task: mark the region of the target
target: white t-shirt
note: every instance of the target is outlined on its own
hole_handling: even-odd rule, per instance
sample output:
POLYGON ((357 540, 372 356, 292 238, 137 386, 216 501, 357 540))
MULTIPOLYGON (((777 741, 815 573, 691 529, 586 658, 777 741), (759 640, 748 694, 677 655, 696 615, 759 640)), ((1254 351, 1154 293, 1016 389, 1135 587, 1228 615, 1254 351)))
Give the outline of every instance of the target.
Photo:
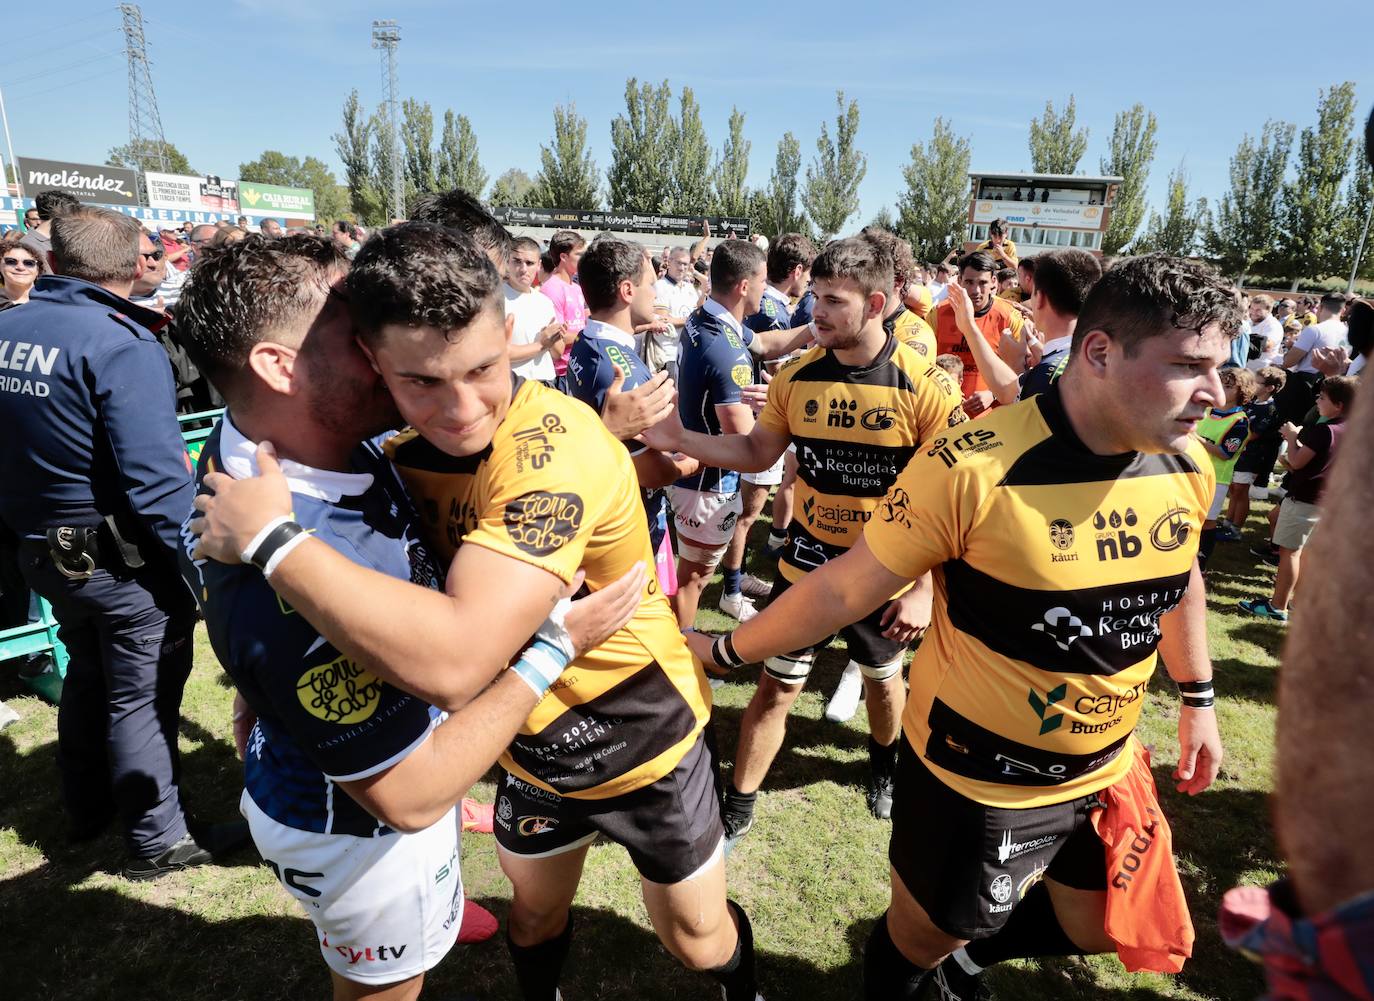
POLYGON ((1298 334, 1293 343, 1293 347, 1307 352, 1301 361, 1294 367, 1293 371, 1303 373, 1320 374, 1318 369, 1312 364, 1312 352, 1317 348, 1334 348, 1345 342, 1347 335, 1347 326, 1336 317, 1332 317, 1324 321, 1306 327, 1298 334))
MULTIPOLYGON (((510 343, 514 345, 526 345, 535 343, 540 330, 557 320, 553 304, 548 297, 536 291, 520 293, 508 284, 503 283, 506 316, 515 316, 510 343)), ((513 366, 513 371, 523 378, 552 383, 555 377, 554 363, 548 352, 542 352, 534 358, 513 366)))
POLYGON ((1283 357, 1282 345, 1283 329, 1279 321, 1271 315, 1252 325, 1250 336, 1252 343, 1258 343, 1260 348, 1259 356, 1255 360, 1248 362, 1248 366, 1253 372, 1267 366, 1280 365, 1283 357))
POLYGON ((696 307, 699 297, 697 288, 689 281, 673 282, 666 277, 657 280, 655 284, 656 306, 666 307, 669 316, 676 318, 684 318, 690 315, 696 307))

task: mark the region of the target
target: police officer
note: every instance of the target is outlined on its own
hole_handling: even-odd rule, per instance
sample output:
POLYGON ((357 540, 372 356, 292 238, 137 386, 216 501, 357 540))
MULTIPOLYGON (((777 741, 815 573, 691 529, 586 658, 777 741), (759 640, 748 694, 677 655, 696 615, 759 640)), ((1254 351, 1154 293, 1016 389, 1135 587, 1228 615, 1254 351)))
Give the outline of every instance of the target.
POLYGON ((0 312, 0 498, 0 522, 20 539, 20 565, 29 587, 51 603, 70 659, 58 716, 58 761, 73 840, 95 837, 117 816, 130 854, 122 872, 130 879, 146 879, 211 860, 189 833, 179 798, 177 734, 183 688, 192 666, 193 603, 176 567, 174 554, 194 495, 189 468, 175 418, 173 373, 153 331, 165 317, 126 300, 141 269, 138 222, 119 213, 84 206, 52 220, 51 275, 40 278, 27 304, 0 312))

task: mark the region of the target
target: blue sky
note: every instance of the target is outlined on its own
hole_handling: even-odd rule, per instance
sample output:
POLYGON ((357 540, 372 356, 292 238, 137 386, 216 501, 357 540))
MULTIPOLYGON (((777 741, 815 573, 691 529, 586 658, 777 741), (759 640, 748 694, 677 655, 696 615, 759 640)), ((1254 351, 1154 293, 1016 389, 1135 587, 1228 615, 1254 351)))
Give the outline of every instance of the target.
MULTIPOLYGON (((370 48, 370 20, 386 17, 400 21, 399 79, 402 94, 468 115, 478 136, 483 164, 492 178, 511 166, 535 173, 539 147, 552 133, 552 106, 572 101, 589 122, 589 138, 599 169, 609 165, 609 122, 622 108, 628 76, 694 87, 712 144, 721 143, 732 104, 747 113, 751 185, 766 184, 780 135, 793 130, 809 163, 822 118, 833 118, 836 88, 859 100, 862 116, 859 144, 869 157, 855 227, 897 199, 911 144, 928 138, 937 114, 972 141, 974 170, 1028 170, 1027 124, 1051 98, 1058 104, 1076 94, 1079 121, 1092 131, 1081 171, 1096 173, 1116 112, 1140 100, 1159 117, 1158 152, 1151 178, 1151 200, 1161 199, 1168 171, 1184 162, 1195 193, 1217 198, 1226 187, 1228 159, 1245 131, 1257 132, 1268 116, 1306 125, 1314 121, 1318 89, 1346 80, 1356 81, 1361 116, 1374 104, 1374 60, 1368 47, 1369 0, 1325 0, 1303 39, 1294 29, 1295 6, 1270 0, 1161 0, 1123 14, 1116 4, 1090 3, 901 5, 890 3, 751 5, 704 0, 691 5, 554 4, 550 15, 535 5, 339 0, 227 0, 214 4, 154 1, 143 4, 153 75, 166 136, 186 153, 197 170, 229 176, 264 149, 321 157, 341 174, 331 138, 350 88, 370 107, 384 96, 379 54, 370 48)), ((73 2, 60 5, 8 3, 0 25, 8 39, 0 74, 16 154, 99 163, 109 148, 127 140, 127 80, 116 6, 73 2)))

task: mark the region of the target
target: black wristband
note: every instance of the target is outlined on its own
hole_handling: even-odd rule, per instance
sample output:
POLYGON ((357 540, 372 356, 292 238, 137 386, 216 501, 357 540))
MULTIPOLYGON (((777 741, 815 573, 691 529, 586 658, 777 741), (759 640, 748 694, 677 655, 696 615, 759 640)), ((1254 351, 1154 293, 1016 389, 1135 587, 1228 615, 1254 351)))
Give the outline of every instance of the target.
POLYGON ((286 521, 274 528, 249 556, 248 562, 265 573, 274 554, 293 539, 304 532, 303 527, 293 521, 286 521))
POLYGON ((719 666, 732 669, 742 666, 745 662, 738 654, 734 646, 731 634, 726 634, 717 638, 712 647, 712 654, 713 658, 719 666))
POLYGON ((1209 679, 1204 681, 1188 681, 1176 683, 1178 690, 1184 694, 1210 693, 1213 689, 1213 680, 1209 679))

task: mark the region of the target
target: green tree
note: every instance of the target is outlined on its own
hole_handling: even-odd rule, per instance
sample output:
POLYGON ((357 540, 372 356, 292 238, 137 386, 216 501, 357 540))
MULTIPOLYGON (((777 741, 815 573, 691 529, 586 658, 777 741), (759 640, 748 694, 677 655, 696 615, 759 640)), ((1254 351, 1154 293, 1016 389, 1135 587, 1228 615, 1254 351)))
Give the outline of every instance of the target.
POLYGON ((477 139, 469 119, 465 116, 446 109, 437 158, 437 180, 440 191, 459 188, 480 199, 488 179, 487 172, 481 167, 477 139))
POLYGON ((676 132, 670 110, 671 90, 666 80, 656 87, 649 83, 639 84, 636 78, 629 78, 625 89, 626 112, 611 122, 612 162, 608 172, 609 199, 612 210, 649 213, 661 211, 665 195, 672 191, 674 159, 671 148, 676 132))
POLYGON ((1361 251, 1362 236, 1364 244, 1357 277, 1374 277, 1374 231, 1365 236, 1371 205, 1374 201, 1374 175, 1362 150, 1356 149, 1351 179, 1342 203, 1341 217, 1338 229, 1337 248, 1340 254, 1340 268, 1338 273, 1343 277, 1348 277, 1355 266, 1355 255, 1361 251))
POLYGON ((313 156, 307 156, 302 160, 275 150, 266 150, 257 159, 239 165, 239 179, 243 181, 307 189, 311 190, 314 196, 317 220, 331 223, 347 214, 349 204, 346 189, 341 187, 326 164, 313 156))
POLYGON ((408 98, 402 102, 402 133, 405 179, 408 205, 416 194, 435 191, 437 182, 434 143, 434 124, 433 113, 429 102, 421 102, 408 98))
POLYGON ((395 149, 395 139, 386 102, 381 102, 371 119, 370 128, 373 139, 370 148, 370 172, 373 185, 379 194, 382 210, 380 222, 386 223, 392 217, 406 215, 406 206, 393 204, 393 177, 399 172, 404 177, 404 162, 398 162, 395 149))
POLYGON ((741 216, 749 213, 750 197, 746 182, 751 143, 743 134, 745 115, 732 106, 727 135, 715 171, 715 202, 720 213, 727 216, 741 216))
POLYGON ((1236 275, 1238 282, 1272 251, 1277 233, 1280 197, 1283 179, 1294 134, 1294 125, 1271 120, 1266 123, 1258 141, 1246 133, 1230 161, 1230 187, 1208 219, 1203 238, 1204 250, 1226 273, 1236 275))
POLYGON ((690 87, 684 87, 680 95, 680 114, 673 127, 672 182, 666 206, 668 212, 684 215, 702 215, 711 210, 713 199, 711 176, 712 151, 701 119, 700 108, 690 87))
POLYGON ((1086 151, 1089 132, 1088 128, 1076 129, 1076 98, 1071 94, 1063 112, 1058 112, 1051 101, 1047 101, 1043 116, 1030 122, 1029 141, 1033 172, 1037 173, 1060 174, 1073 174, 1086 151))
POLYGON ((750 217, 753 230, 771 237, 788 232, 804 232, 809 230, 809 221, 797 210, 798 176, 801 166, 800 143, 790 131, 784 134, 779 141, 774 165, 767 188, 753 193, 750 199, 750 217))
POLYGON ((866 173, 866 156, 857 149, 856 141, 861 116, 855 99, 846 106, 843 91, 836 91, 837 109, 834 140, 830 134, 828 123, 823 121, 817 143, 817 155, 806 169, 806 184, 802 196, 802 202, 808 215, 819 231, 823 240, 827 240, 840 231, 846 222, 859 208, 858 187, 866 173))
POLYGON ((897 228, 897 222, 895 217, 891 208, 884 206, 872 217, 868 225, 895 233, 897 228))
MULTIPOLYGON (((106 161, 107 165, 137 170, 150 170, 155 172, 164 171, 159 155, 159 147, 155 140, 136 143, 130 142, 110 149, 106 161)), ((166 158, 166 173, 189 175, 199 174, 191 166, 186 156, 173 143, 167 142, 161 145, 161 152, 166 158)))
POLYGON ((529 207, 530 196, 535 183, 525 171, 515 168, 511 168, 499 175, 494 182, 488 199, 491 205, 500 206, 529 207))
POLYGON ((1189 178, 1181 164, 1169 177, 1164 213, 1152 212, 1145 231, 1134 249, 1142 253, 1156 252, 1183 257, 1190 256, 1195 252, 1199 235, 1207 216, 1206 198, 1190 203, 1188 187, 1189 178))
POLYGON ((937 116, 929 142, 913 144, 909 164, 902 169, 907 189, 899 196, 897 231, 910 242, 916 257, 921 260, 940 261, 953 249, 962 246, 969 205, 969 169, 971 157, 971 146, 968 138, 956 135, 948 122, 937 116))
POLYGON ((363 113, 356 88, 344 103, 342 130, 333 136, 336 151, 345 169, 345 180, 350 206, 357 220, 369 226, 385 221, 381 194, 374 184, 371 171, 370 148, 374 138, 374 120, 363 113))
POLYGON ((1343 187, 1354 150, 1355 86, 1352 81, 1319 92, 1317 126, 1302 129, 1299 137, 1293 181, 1283 186, 1281 216, 1278 235, 1279 255, 1295 290, 1300 279, 1321 279, 1336 271, 1346 257, 1339 242, 1343 187))
POLYGON ((530 197, 533 207, 595 210, 600 206, 598 172, 586 145, 587 121, 576 114, 575 104, 554 107, 554 135, 551 145, 540 147, 541 168, 536 175, 530 197))
POLYGON ((1113 131, 1109 144, 1109 155, 1100 160, 1102 175, 1122 177, 1112 209, 1109 225, 1103 239, 1103 254, 1118 255, 1131 243, 1145 217, 1146 206, 1145 199, 1150 170, 1157 146, 1156 139, 1157 121, 1155 115, 1139 103, 1116 115, 1113 131))

